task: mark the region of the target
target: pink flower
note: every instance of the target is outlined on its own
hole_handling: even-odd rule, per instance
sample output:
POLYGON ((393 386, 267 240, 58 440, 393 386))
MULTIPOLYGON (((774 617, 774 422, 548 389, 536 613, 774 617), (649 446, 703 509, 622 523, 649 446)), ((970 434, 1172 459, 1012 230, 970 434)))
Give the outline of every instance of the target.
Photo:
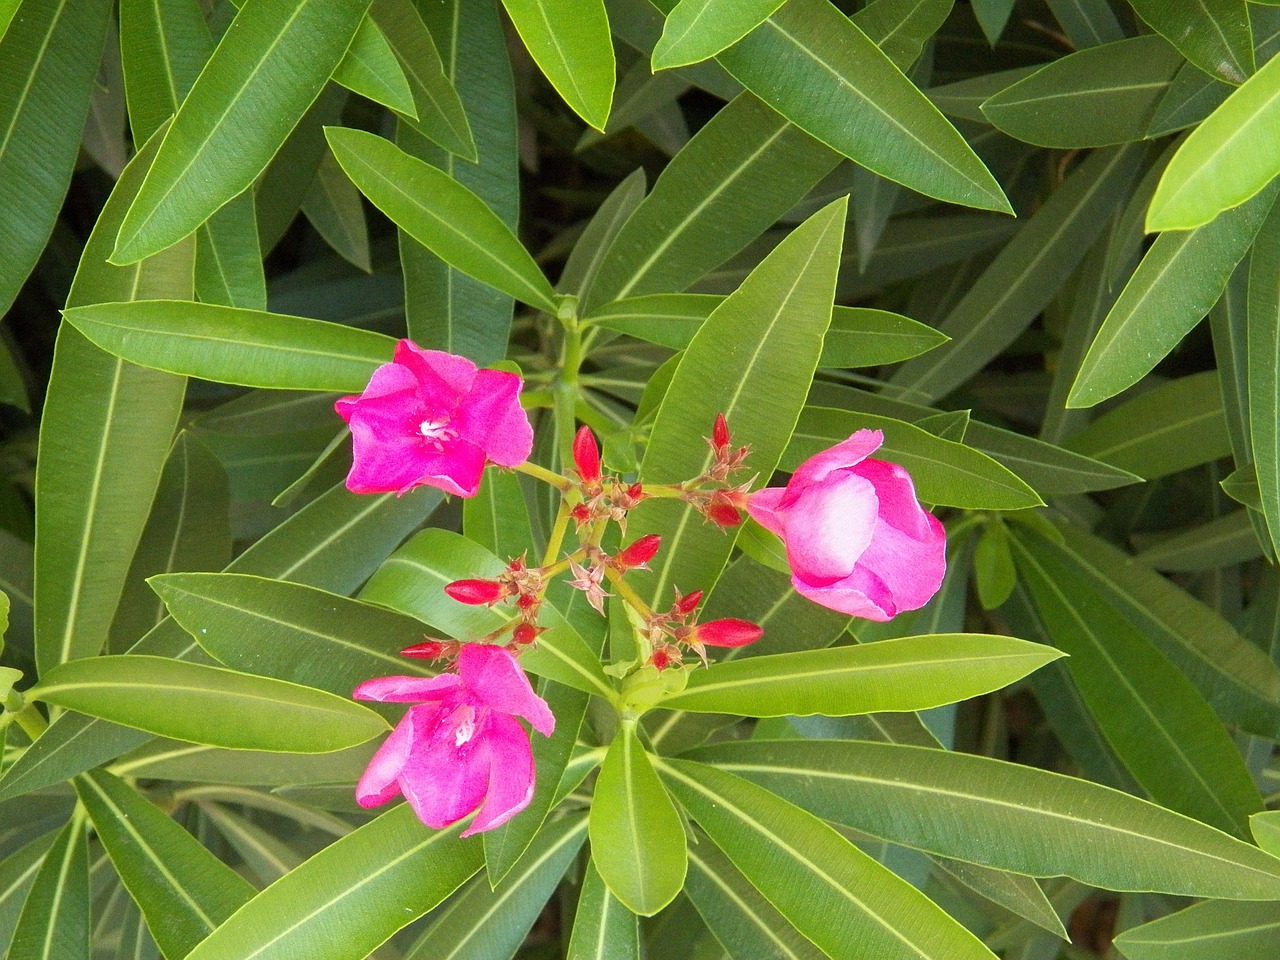
POLYGON ((945 570, 945 531, 940 522, 919 506, 909 474, 897 464, 867 458, 884 442, 881 431, 863 429, 833 447, 808 459, 796 470, 786 488, 767 488, 750 495, 746 510, 756 521, 783 539, 794 585, 798 593, 826 607, 871 620, 887 621, 899 612, 921 608, 939 589, 945 570))
POLYGON ((501 646, 470 643, 462 645, 457 661, 457 673, 445 673, 432 678, 399 676, 377 678, 361 684, 353 694, 356 699, 414 703, 373 757, 357 786, 356 799, 364 808, 380 805, 402 792, 417 815, 429 828, 444 828, 480 808, 475 821, 462 833, 464 837, 500 826, 527 806, 534 790, 534 766, 529 736, 514 717, 521 716, 547 737, 554 731, 555 720, 546 702, 535 694, 513 655, 501 646))
POLYGON ((393 361, 376 369, 362 395, 338 399, 334 408, 350 424, 354 447, 353 463, 346 485, 354 493, 396 492, 398 496, 420 485, 429 485, 466 498, 475 495, 487 460, 509 468, 523 463, 532 451, 532 427, 517 398, 523 381, 513 373, 478 369, 468 358, 421 348, 405 338, 396 345, 393 361))

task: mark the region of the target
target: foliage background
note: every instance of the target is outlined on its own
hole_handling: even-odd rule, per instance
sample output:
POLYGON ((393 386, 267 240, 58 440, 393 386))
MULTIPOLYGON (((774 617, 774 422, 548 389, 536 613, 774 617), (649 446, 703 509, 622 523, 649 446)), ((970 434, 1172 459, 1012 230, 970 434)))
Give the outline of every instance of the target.
MULTIPOLYGON (((1272 211, 1280 162, 1280 6, 1239 0, 908 0, 703 3, 606 0, 245 0, 0 0, 0 604, 7 711, 0 791, 0 939, 11 957, 642 957, 990 956, 1271 957, 1280 921, 1274 744, 1280 737, 1280 593, 1273 564, 1280 525, 1280 213, 1272 211), (490 364, 515 361, 527 378, 545 466, 560 466, 577 418, 597 430, 613 469, 675 480, 719 409, 759 459, 784 471, 860 426, 876 426, 950 529, 950 577, 930 607, 887 624, 854 623, 795 598, 770 538, 749 524, 733 537, 695 527, 645 589, 706 585, 709 611, 759 620, 767 635, 737 669, 780 680, 754 657, 829 648, 840 664, 877 642, 911 636, 928 657, 972 649, 974 662, 848 698, 851 717, 775 716, 689 694, 620 734, 592 648, 628 660, 626 623, 602 623, 566 592, 538 672, 567 733, 539 749, 540 791, 531 812, 482 844, 424 831, 402 806, 375 818, 352 805, 351 788, 385 719, 341 699, 366 676, 415 668, 393 654, 429 629, 461 635, 489 627, 450 608, 431 587, 544 543, 555 504, 511 475, 491 475, 475 501, 351 496, 340 487, 350 452, 332 410, 404 336, 490 364), (973 678, 1001 633, 1055 646, 1070 658, 980 682, 973 678), (925 892, 938 910, 863 858, 859 848, 925 892), (859 896, 872 902, 870 926, 843 926, 859 896), (706 796, 743 813, 726 824, 706 796)), ((686 530, 686 514, 637 516, 638 532, 686 530)), ((777 713, 841 713, 801 691, 777 713)))

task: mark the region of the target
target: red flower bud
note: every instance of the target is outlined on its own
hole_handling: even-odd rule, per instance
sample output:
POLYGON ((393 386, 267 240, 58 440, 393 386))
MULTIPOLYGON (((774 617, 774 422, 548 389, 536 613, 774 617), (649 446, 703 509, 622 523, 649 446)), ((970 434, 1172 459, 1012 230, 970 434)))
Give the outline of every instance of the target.
POLYGON ((655 649, 649 661, 660 671, 665 669, 674 662, 678 662, 679 658, 678 653, 673 657, 670 646, 662 646, 655 649))
POLYGON ((640 568, 647 569, 647 563, 656 555, 661 543, 661 536, 654 534, 650 534, 640 538, 618 553, 612 560, 612 565, 620 572, 640 568))
POLYGON ((497 602, 507 595, 507 585, 496 581, 477 579, 465 579, 449 583, 444 587, 445 591, 450 597, 459 602, 472 605, 490 605, 497 602))
POLYGON ((741 524, 742 518, 738 509, 724 491, 718 491, 714 492, 704 505, 703 510, 704 515, 714 523, 721 527, 732 527, 741 524))
POLYGON ((600 453, 595 439, 589 427, 583 425, 575 436, 572 449, 574 462, 581 481, 588 486, 593 486, 599 483, 601 479, 600 453))
POLYGON ((527 622, 522 622, 517 624, 513 631, 513 640, 519 644, 529 644, 535 641, 538 635, 543 632, 547 628, 541 628, 527 622))
POLYGON ((686 616, 694 611, 702 598, 703 591, 695 589, 692 593, 682 596, 677 593, 677 597, 672 608, 672 612, 681 616, 686 616))
POLYGON ((691 643, 700 643, 711 646, 724 647, 741 647, 757 640, 763 635, 763 629, 755 623, 735 618, 723 618, 696 625, 686 639, 691 643))
POLYGON ((712 443, 717 448, 724 448, 728 446, 730 442, 730 436, 726 420, 723 413, 717 413, 713 427, 712 443))
POLYGON ((400 651, 402 656, 421 659, 437 659, 448 654, 455 644, 433 640, 429 640, 405 648, 400 651))

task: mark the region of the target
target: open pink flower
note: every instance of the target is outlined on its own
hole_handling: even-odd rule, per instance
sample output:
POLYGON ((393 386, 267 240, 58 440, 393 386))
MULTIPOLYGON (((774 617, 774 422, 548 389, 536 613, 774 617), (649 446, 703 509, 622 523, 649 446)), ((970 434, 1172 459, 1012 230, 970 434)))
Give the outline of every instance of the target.
POLYGON ((532 451, 533 429, 517 398, 523 381, 514 373, 478 369, 468 358, 421 348, 405 338, 397 344, 392 362, 377 367, 362 395, 338 399, 334 408, 350 424, 354 447, 353 463, 346 485, 354 493, 404 493, 420 485, 433 486, 466 498, 476 494, 486 461, 510 467, 523 463, 532 451))
POLYGON ((438 829, 458 821, 479 807, 479 814, 461 835, 466 837, 501 825, 526 807, 534 790, 534 763, 528 734, 514 717, 522 717, 547 737, 554 731, 555 720, 546 702, 535 694, 514 656, 501 646, 471 643, 462 645, 457 662, 457 672, 429 678, 402 676, 377 678, 361 684, 353 694, 356 699, 414 703, 371 760, 356 789, 356 798, 362 807, 378 806, 401 792, 425 825, 438 829))
POLYGON ((901 466, 867 457, 884 442, 880 430, 863 430, 800 465, 785 488, 766 488, 749 496, 746 510, 756 521, 783 539, 792 573, 792 583, 799 593, 820 604, 842 612, 872 620, 887 621, 899 612, 921 608, 939 589, 945 570, 945 532, 941 523, 918 504, 911 478, 901 466))

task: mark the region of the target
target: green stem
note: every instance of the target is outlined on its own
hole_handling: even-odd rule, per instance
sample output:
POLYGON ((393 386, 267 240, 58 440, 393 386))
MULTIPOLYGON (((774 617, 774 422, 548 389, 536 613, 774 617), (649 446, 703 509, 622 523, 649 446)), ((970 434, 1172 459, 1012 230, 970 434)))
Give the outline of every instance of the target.
POLYGON ((511 469, 541 480, 564 493, 573 488, 573 482, 562 475, 547 469, 531 461, 527 461, 511 469))
POLYGON ((27 704, 13 715, 15 720, 30 739, 34 742, 47 730, 48 724, 44 717, 39 713, 34 704, 27 704))

